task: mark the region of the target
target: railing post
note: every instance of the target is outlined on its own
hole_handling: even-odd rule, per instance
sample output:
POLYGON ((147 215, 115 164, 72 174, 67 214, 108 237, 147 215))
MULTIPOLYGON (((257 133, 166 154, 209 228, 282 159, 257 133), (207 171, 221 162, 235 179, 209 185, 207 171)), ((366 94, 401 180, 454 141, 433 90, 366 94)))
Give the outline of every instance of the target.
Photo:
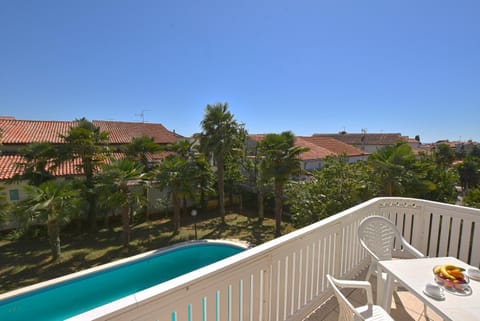
POLYGON ((425 255, 427 255, 427 251, 428 239, 427 239, 429 224, 429 215, 425 212, 426 208, 425 204, 417 204, 421 201, 417 200, 418 203, 415 205, 420 207, 418 214, 414 216, 414 221, 412 241, 412 245, 425 255))
POLYGON ((344 247, 344 243, 345 241, 343 236, 344 222, 342 219, 338 224, 334 224, 336 225, 334 236, 335 234, 335 248, 333 252, 332 250, 334 257, 334 266, 333 275, 338 277, 342 277, 341 272, 341 265, 342 255, 345 251, 344 247))
POLYGON ((262 278, 262 284, 263 288, 261 293, 263 297, 262 302, 260 302, 259 313, 259 320, 271 320, 271 304, 272 306, 271 298, 271 288, 272 284, 271 279, 272 275, 271 271, 272 267, 271 268, 272 262, 272 256, 273 255, 269 254, 266 261, 265 267, 261 271, 263 279, 262 278))

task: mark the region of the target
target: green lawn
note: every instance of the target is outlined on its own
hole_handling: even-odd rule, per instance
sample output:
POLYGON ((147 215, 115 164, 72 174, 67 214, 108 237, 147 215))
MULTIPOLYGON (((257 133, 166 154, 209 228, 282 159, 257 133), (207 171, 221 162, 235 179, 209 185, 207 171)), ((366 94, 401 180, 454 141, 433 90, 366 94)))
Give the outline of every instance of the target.
MULTIPOLYGON (((42 235, 33 239, 22 238, 17 240, 9 235, 2 235, 0 242, 0 294, 9 291, 53 278, 110 262, 147 251, 156 249, 180 242, 194 239, 194 225, 191 217, 186 217, 183 221, 181 230, 176 234, 172 233, 172 226, 169 218, 153 217, 150 222, 133 225, 131 245, 128 252, 122 248, 121 235, 121 228, 103 229, 93 236, 86 234, 79 234, 65 232, 61 235, 62 247, 62 259, 58 262, 52 262, 46 232, 42 230, 42 235)), ((197 231, 199 239, 238 239, 255 244, 260 244, 272 239, 274 235, 274 219, 266 218, 261 226, 256 217, 235 213, 227 214, 224 226, 220 218, 211 213, 199 213, 197 220, 197 231)), ((290 225, 286 224, 282 226, 284 233, 294 230, 290 225)))

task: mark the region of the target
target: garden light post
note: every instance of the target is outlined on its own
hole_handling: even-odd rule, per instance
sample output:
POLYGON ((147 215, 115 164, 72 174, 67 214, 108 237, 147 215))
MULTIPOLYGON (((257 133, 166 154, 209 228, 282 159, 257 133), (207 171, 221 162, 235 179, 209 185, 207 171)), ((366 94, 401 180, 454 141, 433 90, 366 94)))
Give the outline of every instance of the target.
POLYGON ((197 240, 197 229, 196 222, 197 210, 193 209, 191 212, 191 216, 193 217, 194 222, 195 240, 197 240))

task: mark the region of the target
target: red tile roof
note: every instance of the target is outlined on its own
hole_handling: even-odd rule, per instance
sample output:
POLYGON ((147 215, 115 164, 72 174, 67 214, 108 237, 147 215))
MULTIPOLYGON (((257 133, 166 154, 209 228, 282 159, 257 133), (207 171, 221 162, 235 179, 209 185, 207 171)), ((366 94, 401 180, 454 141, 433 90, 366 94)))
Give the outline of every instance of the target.
MULTIPOLYGON (((345 154, 348 156, 355 156, 366 155, 366 153, 358 148, 329 137, 314 136, 310 137, 306 136, 295 136, 295 145, 309 148, 309 151, 305 152, 300 155, 300 160, 310 160, 323 159, 328 156, 345 154)), ((262 141, 265 136, 264 134, 252 134, 248 137, 256 142, 262 141)))
POLYGON ((306 137, 300 137, 304 140, 309 142, 327 149, 337 155, 345 154, 348 156, 355 156, 366 155, 365 151, 336 139, 330 137, 316 136, 310 136, 306 137))
POLYGON ((12 178, 18 171, 16 168, 15 164, 23 161, 23 157, 22 157, 18 155, 9 155, 5 156, 0 156, 0 180, 4 180, 12 178))
POLYGON ((174 133, 166 129, 162 124, 154 123, 144 123, 124 122, 102 121, 93 121, 93 124, 99 127, 102 131, 106 131, 110 133, 110 143, 115 144, 127 144, 131 142, 132 138, 136 137, 145 136, 152 137, 155 143, 162 144, 174 143, 179 140, 179 137, 174 133))
POLYGON ((2 135, 0 139, 2 144, 27 144, 35 142, 42 142, 61 143, 64 141, 58 136, 61 134, 66 134, 71 126, 73 125, 73 122, 59 121, 33 121, 0 119, 0 128, 2 132, 2 135))
MULTIPOLYGON (((46 121, 6 119, 0 118, 0 129, 2 133, 0 142, 4 144, 27 144, 35 142, 47 142, 59 144, 64 142, 58 135, 67 135, 70 128, 75 126, 75 121, 46 121)), ((166 129, 162 124, 150 123, 139 123, 111 121, 94 121, 91 122, 103 131, 109 132, 111 144, 127 144, 131 142, 132 138, 145 135, 153 138, 156 143, 161 144, 165 144, 172 143, 180 139, 178 135, 166 129)))
POLYGON ((305 161, 306 160, 314 160, 323 159, 327 157, 335 154, 334 152, 323 147, 315 144, 304 139, 304 137, 295 137, 295 144, 296 146, 305 147, 309 148, 309 150, 301 154, 300 155, 300 159, 305 161))
POLYGON ((314 134, 313 137, 330 137, 351 145, 359 145, 363 144, 370 145, 390 145, 394 144, 400 140, 404 141, 408 138, 398 133, 342 133, 336 134, 314 134))
POLYGON ((262 140, 263 140, 266 135, 267 134, 249 134, 248 137, 253 140, 253 141, 258 142, 262 140))
MULTIPOLYGON (((18 155, 4 155, 0 157, 0 180, 5 180, 10 179, 16 174, 22 174, 23 170, 15 164, 24 162, 25 160, 22 156, 18 155)), ((72 161, 67 161, 58 166, 54 171, 52 175, 59 177, 66 176, 70 176, 81 175, 82 171, 78 167, 81 163, 80 159, 76 159, 72 161)))
MULTIPOLYGON (((16 166, 17 163, 21 163, 25 161, 23 157, 19 155, 0 155, 0 180, 4 180, 11 179, 16 173, 21 174, 24 172, 16 166)), ((75 176, 82 175, 83 171, 80 169, 81 161, 80 159, 76 159, 72 161, 66 161, 61 164, 53 171, 53 175, 57 177, 75 176)), ((168 152, 163 152, 153 155, 149 155, 149 160, 154 161, 158 161, 166 157, 166 155, 171 154, 168 152)), ((111 159, 117 160, 126 156, 122 153, 111 153, 109 158, 105 160, 105 163, 109 163, 111 159)))

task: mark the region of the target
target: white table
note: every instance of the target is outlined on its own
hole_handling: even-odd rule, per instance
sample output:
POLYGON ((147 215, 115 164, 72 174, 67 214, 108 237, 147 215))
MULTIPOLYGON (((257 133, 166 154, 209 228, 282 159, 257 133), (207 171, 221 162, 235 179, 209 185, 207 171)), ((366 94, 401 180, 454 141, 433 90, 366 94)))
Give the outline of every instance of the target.
MULTIPOLYGON (((418 298, 432 309, 445 320, 456 321, 461 321, 480 320, 480 282, 470 279, 470 285, 472 289, 472 294, 468 296, 462 296, 450 293, 445 290, 445 300, 436 300, 424 294, 423 291, 426 283, 434 281, 433 266, 444 264, 452 264, 467 269, 469 265, 453 257, 439 257, 437 258, 399 259, 400 260, 379 261, 378 268, 388 274, 386 284, 384 285, 385 293, 390 293, 393 286, 393 280, 396 280, 418 298)), ((377 297, 377 302, 382 305, 388 313, 390 310, 392 295, 385 295, 382 297, 377 297)), ((378 278, 378 281, 383 283, 382 278, 378 278)))

